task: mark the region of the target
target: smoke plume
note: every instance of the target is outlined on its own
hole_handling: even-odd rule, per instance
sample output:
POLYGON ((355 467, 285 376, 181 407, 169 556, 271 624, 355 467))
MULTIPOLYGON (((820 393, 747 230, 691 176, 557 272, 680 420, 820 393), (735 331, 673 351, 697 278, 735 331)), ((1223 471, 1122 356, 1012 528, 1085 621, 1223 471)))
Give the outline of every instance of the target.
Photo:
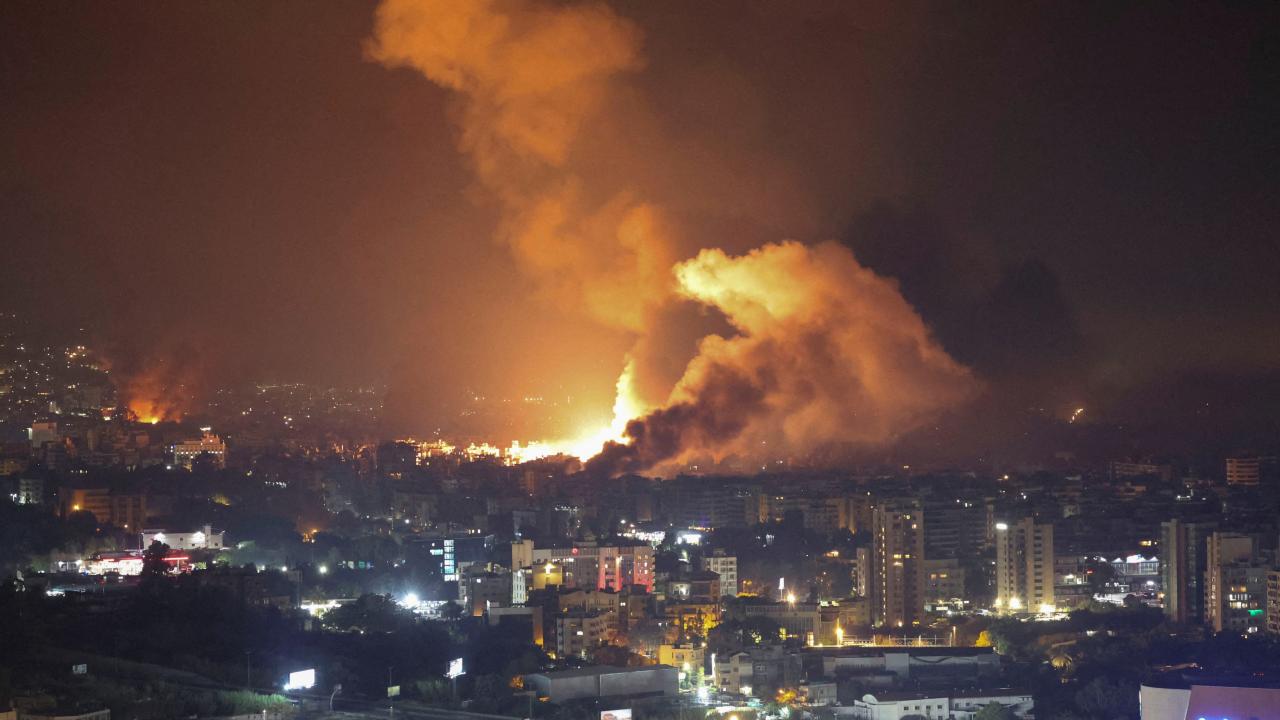
POLYGON ((612 443, 590 464, 593 470, 608 474, 641 470, 698 457, 750 456, 806 453, 833 443, 868 445, 884 443, 969 398, 977 386, 969 371, 951 359, 932 337, 918 314, 906 303, 894 283, 859 265, 848 250, 831 242, 811 247, 790 242, 771 244, 738 258, 712 248, 675 267, 680 294, 720 310, 739 334, 729 337, 706 336, 664 408, 628 423, 626 443, 612 443))
MULTIPOLYGON (((551 302, 583 312, 606 327, 630 333, 635 342, 618 385, 615 425, 624 437, 607 445, 590 467, 607 474, 644 470, 698 456, 796 454, 830 443, 879 444, 917 426, 967 397, 975 387, 971 375, 943 351, 893 283, 860 266, 849 251, 837 245, 771 244, 737 258, 712 248, 680 263, 682 240, 667 215, 623 180, 597 172, 603 158, 635 154, 628 137, 592 138, 590 158, 584 158, 582 136, 614 106, 636 107, 626 79, 644 70, 640 29, 601 3, 564 4, 534 0, 383 0, 368 56, 390 67, 409 67, 456 93, 460 148, 470 159, 483 194, 500 203, 499 235, 521 268, 551 302), (692 304, 719 311, 737 334, 704 336, 681 374, 659 366, 671 314, 692 304), (656 388, 661 377, 679 377, 673 386, 656 388)), ((645 148, 679 166, 680 150, 648 137, 645 148)))
POLYGON ((169 346, 155 348, 149 356, 112 364, 112 373, 121 405, 134 420, 153 424, 164 421, 177 421, 191 411, 193 398, 197 395, 205 375, 202 356, 187 343, 177 343, 169 346))
POLYGON ((460 148, 472 161, 479 183, 499 201, 503 213, 499 231, 520 266, 552 300, 566 308, 579 309, 606 326, 642 332, 647 311, 670 295, 670 267, 676 259, 661 212, 625 187, 599 187, 576 171, 573 150, 581 130, 610 100, 613 78, 642 68, 640 30, 602 4, 564 5, 523 0, 459 2, 451 0, 386 0, 378 7, 375 34, 367 49, 371 58, 391 67, 412 67, 440 85, 458 92, 457 119, 461 127, 460 148))

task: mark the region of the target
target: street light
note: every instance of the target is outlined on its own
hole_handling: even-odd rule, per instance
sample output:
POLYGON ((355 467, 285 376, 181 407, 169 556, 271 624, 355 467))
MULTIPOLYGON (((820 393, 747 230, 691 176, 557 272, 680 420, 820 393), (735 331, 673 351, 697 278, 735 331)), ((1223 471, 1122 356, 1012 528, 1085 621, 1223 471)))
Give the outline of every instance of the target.
POLYGON ((329 704, 329 711, 333 713, 334 707, 334 700, 335 696, 341 692, 342 688, 342 684, 335 684, 334 688, 331 694, 329 704))

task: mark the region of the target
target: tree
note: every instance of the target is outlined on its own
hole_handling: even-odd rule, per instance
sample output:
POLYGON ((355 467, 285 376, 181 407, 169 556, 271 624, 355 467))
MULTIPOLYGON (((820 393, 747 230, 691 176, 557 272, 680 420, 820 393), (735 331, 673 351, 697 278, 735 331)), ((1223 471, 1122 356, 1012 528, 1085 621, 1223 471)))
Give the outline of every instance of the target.
POLYGON ((341 605, 325 614, 323 618, 324 624, 331 628, 344 631, 393 632, 413 623, 414 618, 409 612, 395 603, 390 597, 385 595, 364 594, 354 602, 341 605))
POLYGON ((998 702, 991 702, 979 710, 974 714, 974 720, 1017 720, 1017 716, 1012 710, 998 702))
POLYGON ((166 558, 170 548, 167 544, 154 540, 144 552, 143 557, 143 564, 141 572, 141 581, 146 582, 163 577, 168 574, 169 568, 166 558))
POLYGON ((464 612, 462 607, 453 600, 450 600, 441 607, 440 612, 442 617, 448 620, 458 620, 463 616, 464 612))
POLYGON ((1138 689, 1134 683, 1110 680, 1104 677, 1098 677, 1083 687, 1076 695, 1076 704, 1079 709, 1090 716, 1104 720, 1123 718, 1135 717, 1139 714, 1138 689))

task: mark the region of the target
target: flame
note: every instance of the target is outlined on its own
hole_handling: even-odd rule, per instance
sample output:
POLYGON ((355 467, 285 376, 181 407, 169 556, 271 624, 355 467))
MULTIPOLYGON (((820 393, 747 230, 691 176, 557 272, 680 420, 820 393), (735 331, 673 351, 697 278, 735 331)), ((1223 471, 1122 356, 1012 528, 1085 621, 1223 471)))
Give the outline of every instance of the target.
POLYGON ((586 460, 599 454, 608 443, 625 443, 627 424, 633 419, 641 416, 649 409, 639 398, 636 389, 636 362, 629 358, 616 383, 616 393, 611 422, 606 426, 585 429, 572 437, 550 441, 535 441, 522 445, 516 441, 505 451, 505 456, 511 463, 521 463, 561 455, 565 455, 586 460))
POLYGON ((128 406, 129 413, 139 422, 149 424, 157 424, 167 419, 179 420, 181 416, 180 412, 157 399, 139 398, 129 399, 128 406))
MULTIPOLYGON (((378 7, 367 56, 389 67, 410 67, 456 95, 460 150, 471 159, 477 182, 499 202, 498 237, 509 246, 516 263, 547 298, 635 340, 618 381, 612 422, 556 440, 484 449, 484 453, 516 463, 560 454, 575 456, 607 477, 709 458, 807 453, 828 445, 878 445, 920 426, 969 397, 977 386, 970 372, 947 355, 892 280, 878 276, 837 244, 770 243, 739 257, 706 245, 690 259, 676 218, 630 183, 582 159, 611 157, 622 134, 611 121, 610 107, 631 107, 635 89, 624 79, 644 70, 643 34, 638 26, 600 1, 565 3, 546 0, 383 0, 378 7), (652 350, 663 343, 668 314, 689 302, 721 315, 735 332, 704 336, 681 374, 656 372, 662 361, 652 350)), ((652 153, 681 151, 657 144, 652 153)))

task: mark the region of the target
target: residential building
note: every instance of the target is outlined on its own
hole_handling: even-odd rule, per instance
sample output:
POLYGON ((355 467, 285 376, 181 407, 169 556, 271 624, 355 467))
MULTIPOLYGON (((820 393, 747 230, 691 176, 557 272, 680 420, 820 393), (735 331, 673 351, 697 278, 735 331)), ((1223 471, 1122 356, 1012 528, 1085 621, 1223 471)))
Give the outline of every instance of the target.
POLYGON ((527 637, 536 646, 543 647, 545 639, 543 608, 539 606, 516 606, 512 607, 490 607, 486 613, 490 626, 502 626, 504 630, 514 632, 519 636, 527 637))
POLYGON ((658 664, 671 666, 686 674, 692 674, 703 667, 705 658, 705 648, 682 645, 663 644, 659 646, 658 655, 658 664))
POLYGON ((38 422, 33 422, 28 432, 28 437, 32 447, 38 449, 46 442, 56 442, 61 438, 56 421, 42 421, 38 422))
POLYGON ((18 504, 38 505, 44 503, 45 486, 44 479, 37 477, 21 477, 18 482, 18 491, 17 500, 18 504))
POLYGON ((787 637, 798 637, 811 645, 820 629, 819 604, 804 602, 751 602, 741 604, 740 610, 746 617, 765 617, 779 624, 787 637))
POLYGON ((1228 485, 1255 486, 1274 480, 1277 469, 1277 456, 1248 456, 1227 458, 1225 462, 1225 474, 1228 485))
MULTIPOLYGON (((565 573, 577 587, 620 590, 627 586, 638 585, 652 592, 654 580, 654 548, 646 543, 603 545, 592 543, 577 543, 567 547, 534 547, 532 553, 533 567, 544 566, 549 563, 563 567, 565 573)), ((513 545, 513 562, 525 553, 523 547, 518 543, 513 545)))
POLYGON ((753 667, 750 654, 746 652, 737 652, 727 657, 719 658, 713 656, 712 661, 713 678, 715 685, 721 692, 750 695, 752 689, 752 671, 753 667))
POLYGON ((1266 631, 1272 635, 1280 635, 1280 570, 1272 570, 1267 573, 1266 606, 1266 631))
POLYGON ((908 627, 920 624, 924 611, 924 515, 917 501, 899 501, 877 505, 873 512, 872 579, 871 588, 873 624, 890 627, 908 627))
POLYGON ((1257 565, 1257 543, 1253 536, 1216 530, 1207 540, 1208 564, 1205 576, 1205 623, 1215 632, 1231 631, 1249 634, 1259 632, 1265 625, 1266 586, 1267 568, 1257 565))
POLYGON ((1173 479, 1173 465, 1166 463, 1161 463, 1149 460, 1143 461, 1111 461, 1108 466, 1108 474, 1113 482, 1119 481, 1131 478, 1146 477, 1157 477, 1166 482, 1173 479))
POLYGON ((1056 607, 1054 592, 1054 571, 1055 561, 1052 524, 1036 522, 1033 518, 1025 518, 1012 523, 1000 522, 996 523, 996 608, 1011 612, 1042 612, 1056 607))
POLYGON ((109 523, 125 530, 140 528, 145 523, 147 514, 145 494, 131 493, 115 493, 106 488, 63 488, 60 494, 63 516, 76 512, 89 512, 101 523, 109 523))
POLYGON ((1204 580, 1207 567, 1207 539, 1216 528, 1216 522, 1190 522, 1174 519, 1161 523, 1160 558, 1160 580, 1164 596, 1163 605, 1165 615, 1177 623, 1201 623, 1204 617, 1204 580))
POLYGON ((463 573, 459 583, 460 601, 467 614, 476 617, 481 617, 491 608, 512 605, 513 581, 511 573, 497 573, 485 571, 473 572, 474 567, 463 573))
POLYGON ((925 502, 923 509, 929 521, 925 524, 925 557, 933 559, 970 558, 978 555, 987 546, 986 504, 962 498, 946 497, 925 502))
POLYGON ((805 529, 827 535, 849 527, 847 511, 848 507, 847 501, 842 497, 829 497, 798 494, 768 494, 763 497, 764 514, 763 520, 780 522, 791 516, 798 516, 805 529))
POLYGON ((595 648, 608 642, 613 636, 616 625, 616 615, 612 613, 575 611, 558 616, 555 620, 556 644, 556 658, 564 658, 575 656, 585 658, 588 650, 595 648))
POLYGON ((736 556, 726 556, 722 550, 717 550, 712 555, 703 557, 702 562, 703 569, 715 573, 719 576, 721 594, 728 596, 738 596, 738 564, 736 556))
POLYGON ((965 595, 965 571, 956 558, 936 559, 929 558, 924 561, 925 575, 925 600, 926 604, 934 605, 945 604, 957 599, 963 599, 965 595))
POLYGON ((678 479, 665 484, 662 489, 662 511, 673 526, 685 528, 706 528, 745 527, 759 522, 761 504, 758 493, 751 488, 735 484, 714 482, 706 478, 678 479))

